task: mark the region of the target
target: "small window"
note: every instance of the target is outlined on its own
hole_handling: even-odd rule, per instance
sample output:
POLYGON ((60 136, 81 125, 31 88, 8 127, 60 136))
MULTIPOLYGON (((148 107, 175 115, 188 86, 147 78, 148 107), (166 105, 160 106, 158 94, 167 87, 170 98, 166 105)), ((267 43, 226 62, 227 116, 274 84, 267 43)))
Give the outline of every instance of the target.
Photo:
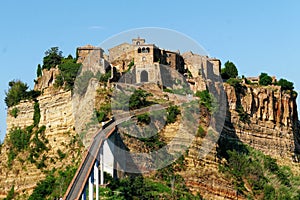
POLYGON ((146 61, 146 57, 142 57, 142 61, 146 61))
POLYGON ((138 45, 139 47, 140 43, 139 41, 135 43, 137 44, 135 45, 138 45))
POLYGON ((138 53, 141 53, 141 48, 138 48, 138 53))

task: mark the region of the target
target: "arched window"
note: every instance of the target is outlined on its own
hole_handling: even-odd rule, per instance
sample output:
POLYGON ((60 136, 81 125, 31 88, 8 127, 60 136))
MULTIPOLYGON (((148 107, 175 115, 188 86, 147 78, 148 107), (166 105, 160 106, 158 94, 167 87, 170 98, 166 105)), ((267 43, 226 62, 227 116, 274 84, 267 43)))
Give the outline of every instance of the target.
POLYGON ((150 48, 148 46, 146 49, 147 52, 145 53, 149 53, 150 52, 150 48))
POLYGON ((142 49, 142 53, 147 53, 145 51, 147 50, 143 47, 142 49))
POLYGON ((141 53, 141 48, 138 48, 138 53, 141 53))
POLYGON ((148 72, 144 70, 141 72, 141 77, 140 75, 141 79, 140 77, 140 82, 148 82, 148 72))
POLYGON ((140 43, 139 40, 138 42, 137 40, 136 45, 138 45, 139 47, 140 43))

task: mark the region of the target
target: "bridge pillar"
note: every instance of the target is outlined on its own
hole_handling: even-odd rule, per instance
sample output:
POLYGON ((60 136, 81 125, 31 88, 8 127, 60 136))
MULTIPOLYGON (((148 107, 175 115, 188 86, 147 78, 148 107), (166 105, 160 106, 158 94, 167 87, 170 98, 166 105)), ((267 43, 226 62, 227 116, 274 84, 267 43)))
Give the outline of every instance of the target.
POLYGON ((94 175, 92 170, 90 177, 89 175, 89 182, 88 180, 89 184, 89 200, 93 200, 94 190, 93 192, 94 186, 93 184, 94 180, 94 175))
POLYGON ((82 200, 86 200, 86 189, 87 189, 85 184, 84 190, 81 196, 81 198, 82 200))
POLYGON ((95 180, 94 182, 96 186, 96 200, 99 200, 99 167, 98 169, 99 165, 99 164, 97 160, 96 161, 94 167, 94 174, 95 180))
POLYGON ((104 158, 103 153, 103 146, 102 144, 100 151, 100 177, 101 181, 100 179, 100 185, 104 185, 104 167, 103 156, 104 158))

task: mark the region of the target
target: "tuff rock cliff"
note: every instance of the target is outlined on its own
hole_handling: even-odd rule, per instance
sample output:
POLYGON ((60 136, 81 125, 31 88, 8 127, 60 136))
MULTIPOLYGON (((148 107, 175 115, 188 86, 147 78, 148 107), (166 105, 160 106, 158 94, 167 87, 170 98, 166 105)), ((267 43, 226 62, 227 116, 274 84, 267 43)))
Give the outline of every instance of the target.
MULTIPOLYGON (((4 198, 14 184, 15 192, 24 199, 30 195, 38 182, 45 177, 45 172, 54 169, 63 169, 70 165, 77 165, 81 160, 81 156, 84 149, 76 132, 80 132, 84 130, 87 120, 85 112, 93 112, 94 107, 99 108, 109 105, 112 91, 111 84, 98 85, 97 80, 92 80, 89 85, 91 91, 86 92, 85 96, 78 96, 72 99, 72 92, 57 88, 53 86, 59 71, 56 67, 43 71, 43 76, 37 79, 35 89, 43 92, 35 101, 23 101, 17 105, 8 109, 7 113, 7 136, 0 150, 0 198, 4 198), (9 167, 7 163, 10 149, 9 136, 10 131, 17 127, 24 128, 32 125, 36 101, 39 105, 40 119, 38 127, 45 126, 44 135, 39 137, 44 137, 47 150, 42 152, 36 159, 36 163, 29 162, 30 151, 20 151, 9 167), (11 115, 11 111, 15 108, 19 109, 17 117, 11 115), (41 168, 35 164, 42 161, 44 156, 45 167, 41 168), (86 95, 95 96, 96 100, 87 99, 86 95), (65 153, 65 157, 60 155, 65 153)), ((295 174, 300 174, 298 161, 299 147, 299 127, 296 100, 296 95, 292 92, 282 91, 279 86, 263 86, 244 84, 239 88, 235 88, 226 83, 223 84, 226 96, 227 110, 225 123, 220 138, 229 138, 241 142, 277 159, 280 165, 288 165, 295 174)), ((184 157, 184 168, 177 171, 183 178, 188 189, 194 194, 199 193, 206 199, 237 199, 237 194, 234 182, 218 169, 227 162, 217 154, 222 143, 216 143, 210 152, 204 157, 199 157, 199 152, 204 141, 202 137, 196 136, 184 157)), ((191 74, 188 81, 193 91, 202 90, 206 88, 203 76, 210 74, 219 75, 219 64, 214 64, 217 60, 199 56, 190 52, 183 55, 185 63, 191 74), (210 68, 212 73, 208 72, 210 68)), ((145 144, 131 137, 128 137, 120 131, 123 142, 129 150, 140 152, 150 152, 145 144)), ((180 117, 176 122, 169 124, 161 130, 160 135, 164 142, 169 142, 180 127, 180 117)), ((160 87, 143 88, 161 99, 175 100, 174 94, 162 92, 160 87)), ((201 118, 199 123, 204 129, 205 134, 209 132, 207 128, 210 122, 210 115, 207 109, 200 109, 201 118)), ((126 66, 132 61, 132 55, 121 55, 121 60, 114 60, 120 71, 125 71, 126 66)), ((89 144, 91 136, 89 136, 83 142, 89 144)), ((216 83, 216 90, 220 90, 221 83, 216 83)), ((245 198, 238 195, 239 200, 245 198)))
MULTIPOLYGON (((35 88, 42 91, 42 95, 37 98, 37 102, 39 103, 40 117, 39 127, 45 126, 45 130, 43 134, 38 136, 39 140, 45 143, 47 149, 34 157, 34 162, 29 162, 30 150, 25 150, 17 153, 16 157, 12 162, 10 167, 8 167, 8 155, 10 150, 9 139, 10 131, 16 128, 25 129, 33 124, 34 107, 35 101, 23 101, 19 104, 8 109, 7 113, 7 134, 3 145, 1 149, 0 160, 0 199, 5 197, 14 184, 15 193, 21 196, 21 199, 26 199, 32 192, 36 186, 37 182, 43 179, 47 170, 58 169, 64 169, 68 166, 76 165, 80 160, 82 152, 82 147, 75 131, 71 91, 65 91, 61 89, 55 89, 53 85, 56 75, 59 73, 57 67, 48 71, 44 69, 43 76, 38 79, 35 88), (17 108, 19 111, 18 115, 15 117, 10 114, 13 108, 17 108), (38 167, 37 163, 41 163, 42 159, 45 167, 38 167)), ((32 141, 29 148, 33 148, 34 145, 32 141)), ((30 138, 33 140, 34 136, 30 138)))

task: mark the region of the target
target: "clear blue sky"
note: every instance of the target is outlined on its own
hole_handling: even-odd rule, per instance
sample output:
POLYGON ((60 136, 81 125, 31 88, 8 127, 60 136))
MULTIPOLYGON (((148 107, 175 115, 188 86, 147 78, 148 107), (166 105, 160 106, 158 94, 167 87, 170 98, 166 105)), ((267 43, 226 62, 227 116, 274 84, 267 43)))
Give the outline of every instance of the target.
POLYGON ((3 100, 5 96, 4 92, 8 87, 8 81, 15 79, 21 79, 33 87, 33 80, 36 75, 36 65, 41 63, 45 50, 58 45, 65 55, 70 54, 75 55, 76 47, 88 44, 97 45, 110 36, 129 29, 143 27, 161 27, 173 29, 186 34, 193 38, 205 48, 211 56, 219 58, 223 63, 229 59, 237 65, 240 75, 255 76, 263 72, 285 78, 294 82, 298 91, 300 87, 299 70, 300 46, 300 1, 216 1, 212 0, 206 1, 197 0, 191 1, 160 1, 156 0, 148 1, 123 0, 115 1, 72 1, 68 0, 62 1, 55 0, 49 1, 20 1, 1 1, 0 12, 1 31, 0 44, 0 63, 1 67, 0 80, 0 139, 2 140, 5 134, 6 107, 3 100))

